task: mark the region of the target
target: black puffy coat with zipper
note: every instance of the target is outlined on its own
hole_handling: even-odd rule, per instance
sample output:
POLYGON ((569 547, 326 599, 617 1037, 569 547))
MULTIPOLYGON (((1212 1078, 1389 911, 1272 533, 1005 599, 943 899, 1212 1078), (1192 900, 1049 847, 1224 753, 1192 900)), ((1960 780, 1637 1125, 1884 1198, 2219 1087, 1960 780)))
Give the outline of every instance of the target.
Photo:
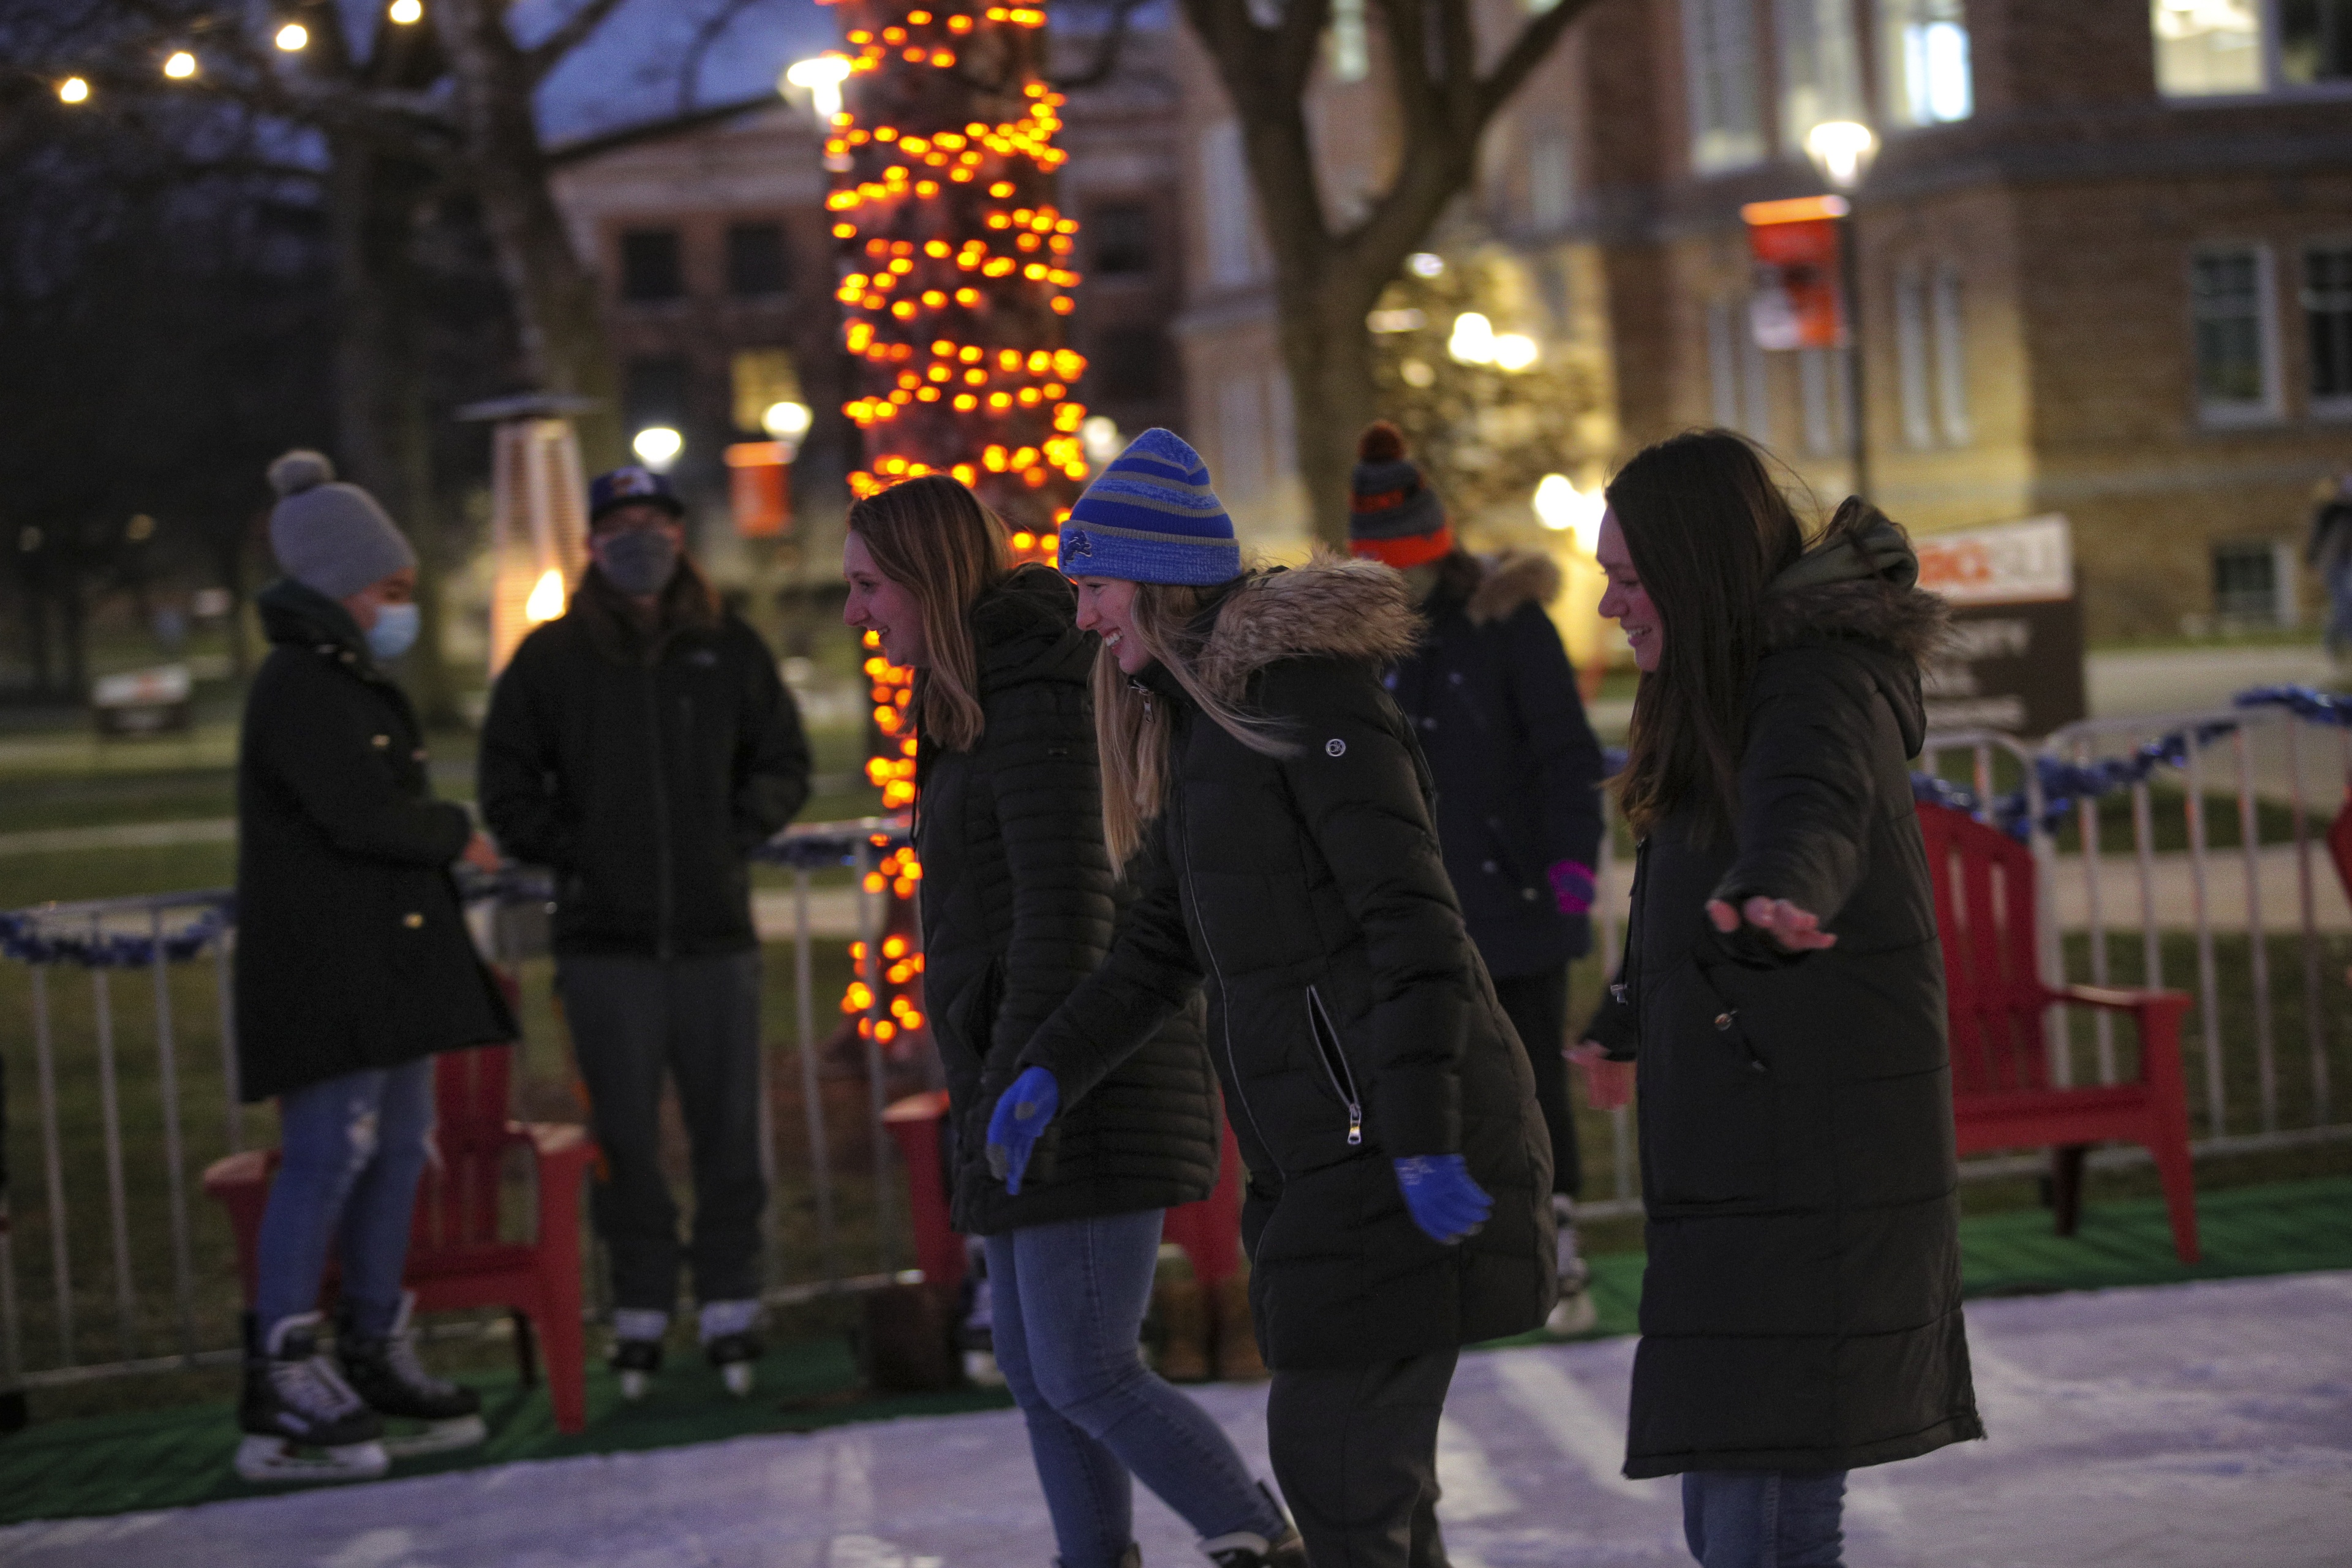
POLYGON ((450 870, 474 831, 463 806, 433 799, 423 736, 406 695, 375 667, 358 627, 340 603, 284 579, 263 590, 257 601, 272 647, 249 689, 239 742, 236 1017, 241 1098, 255 1101, 352 1072, 396 1067, 431 1053, 511 1040, 517 1032, 507 1005, 475 951, 450 870))
POLYGON ((953 1224, 962 1234, 991 1235, 1025 1226, 1171 1206, 1204 1198, 1215 1184, 1221 1145, 1216 1086, 1202 1040, 1198 1003, 1178 1010, 1144 1045, 1049 1125, 1016 1196, 987 1167, 984 1133, 997 1100, 1017 1074, 1016 1058, 1038 1027, 1102 959, 1113 931, 1116 894, 1103 839, 1090 679, 1096 643, 1074 626, 1075 592, 1060 574, 1032 564, 982 595, 971 612, 985 729, 971 751, 950 751, 925 739, 919 752, 918 851, 921 861, 925 996, 950 1098, 953 1224))
POLYGON ((1640 1149, 1648 1247, 1625 1469, 1635 1478, 1700 1469, 1838 1470, 1901 1459, 1983 1434, 1973 1395, 1962 1314, 1944 981, 1929 879, 1906 767, 1926 732, 1917 661, 1941 633, 1942 602, 1915 589, 1916 563, 1891 526, 1852 502, 1838 522, 1878 531, 1872 558, 1840 549, 1845 528, 1790 572, 1809 583, 1766 602, 1767 647, 1748 697, 1737 819, 1730 841, 1696 842, 1693 814, 1679 810, 1656 826, 1641 846, 1622 983, 1587 1033, 1637 1063, 1640 1149), (1794 955, 1751 934, 1720 939, 1705 919, 1706 901, 1783 898, 1821 916, 1836 947, 1794 955))
POLYGON ((650 637, 635 632, 614 592, 592 565, 566 614, 526 636, 494 688, 480 742, 478 784, 482 814, 506 855, 557 873, 553 945, 559 953, 632 954, 667 958, 745 952, 757 943, 750 905, 749 853, 790 822, 808 796, 810 755, 796 710, 765 644, 742 620, 707 602, 707 591, 682 571, 666 599, 664 627, 650 637))
POLYGON ((1528 1066, 1465 931, 1432 826, 1427 766, 1377 673, 1411 647, 1416 626, 1399 575, 1373 563, 1323 563, 1242 579, 1218 600, 1195 670, 1208 689, 1275 722, 1293 745, 1279 758, 1254 752, 1192 709, 1163 668, 1144 678, 1174 720, 1171 794, 1108 960, 1040 1030, 1021 1058, 1055 1072, 1066 1106, 1079 1105, 1198 984, 1206 984, 1209 1047, 1251 1178, 1244 1223, 1259 1344, 1275 1369, 1365 1365, 1526 1331, 1541 1322, 1555 1296, 1549 1154, 1528 1066), (1496 1205, 1485 1228, 1456 1247, 1423 1236, 1405 1210, 1391 1160, 1458 1152, 1496 1205))

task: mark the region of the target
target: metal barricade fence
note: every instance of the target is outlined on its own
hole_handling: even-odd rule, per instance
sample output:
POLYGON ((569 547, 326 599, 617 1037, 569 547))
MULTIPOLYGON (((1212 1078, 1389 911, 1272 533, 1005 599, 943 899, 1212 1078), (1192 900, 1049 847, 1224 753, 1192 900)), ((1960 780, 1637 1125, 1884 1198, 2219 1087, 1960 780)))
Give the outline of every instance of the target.
MULTIPOLYGON (((2136 947, 2138 984, 2191 984, 2199 1014, 2190 1046, 2196 1152, 2208 1155, 2352 1139, 2332 1091, 2346 1031, 2329 1021, 2330 966, 2352 957, 2352 906, 2320 853, 2306 813, 2352 778, 2352 729, 2317 742, 2288 711, 2243 709, 2169 718, 2092 721, 2068 727, 2034 750, 1992 731, 1931 735, 1919 763, 1930 775, 1965 774, 1964 795, 1989 819, 2000 791, 2036 856, 2043 978, 2116 984, 2117 939, 2136 947), (2140 773, 2128 783, 2129 850, 2111 855, 2095 798, 2045 802, 2044 771, 2130 755, 2152 737, 2169 737, 2179 764, 2171 778, 2140 773), (2212 847, 2209 807, 2224 804, 2238 826, 2234 849, 2212 847), (2167 847, 2158 798, 2180 795, 2181 847, 2167 847), (2283 1000, 2299 1016, 2294 1063, 2285 1059, 2278 1035, 2283 1000), (2273 933, 2291 945, 2293 963, 2273 971, 2273 933), (2165 950, 2188 944, 2186 970, 2165 950), (2226 772, 2210 754, 2227 742, 2226 772)), ((192 1242, 188 1083, 214 1096, 223 1152, 241 1149, 246 1136, 236 1088, 228 895, 214 892, 97 900, 0 916, 5 954, 27 967, 52 1321, 41 1348, 28 1348, 6 1187, 0 1185, 0 1394, 70 1382, 228 1363, 237 1352, 203 1342, 201 1303, 226 1282, 200 1279, 192 1242), (112 1360, 82 1360, 73 1219, 82 1200, 68 1184, 68 1110, 95 1122, 107 1210, 102 1251, 110 1287, 112 1360), (127 1132, 117 991, 141 971, 152 998, 153 1102, 135 1138, 127 1132), (92 1085, 68 1082, 59 1072, 58 975, 68 966, 86 970, 92 1085), (193 1005, 215 1031, 217 1065, 192 1074, 179 1044, 193 1005), (156 1234, 165 1252, 160 1267, 133 1243, 156 1234), (131 1175, 148 1142, 154 1158, 140 1181, 131 1175)), ((793 873, 795 1042, 818 1268, 814 1279, 788 1279, 770 1215, 767 1300, 784 1304, 898 1280, 892 1150, 886 1131, 878 951, 884 905, 866 886, 883 852, 905 840, 902 824, 868 819, 791 828, 762 853, 793 873), (811 879, 818 869, 854 870, 869 1001, 861 1045, 873 1149, 875 1268, 852 1275, 841 1246, 838 1189, 821 1092, 811 879)), ((2111 1021, 2101 1017, 2080 1043, 2053 1009, 2049 1044, 2056 1081, 2115 1081, 2121 1066, 2111 1021)), ((1632 1113, 1622 1108, 1603 1117, 1610 1191, 1579 1205, 1590 1219, 1641 1214, 1632 1113)), ((1598 951, 1614 963, 1624 914, 1613 826, 1602 836, 1594 919, 1598 951)), ((762 1169, 773 1193, 782 1164, 770 1074, 777 1064, 763 1045, 759 1134, 762 1169)), ((1966 1161, 1964 1179, 2040 1171, 2038 1156, 1966 1161)), ((500 888, 508 900, 544 900, 546 889, 509 878, 500 888)), ((2145 1157, 2120 1148, 2093 1156, 2102 1166, 2145 1157)))
MULTIPOLYGON (((246 1120, 237 1089, 231 945, 234 899, 226 889, 58 903, 0 915, 0 949, 22 975, 30 1044, 47 1287, 37 1310, 22 1290, 11 1190, 23 1191, 22 1165, 0 1161, 0 1399, 18 1399, 29 1388, 234 1363, 235 1286, 225 1215, 193 1200, 193 1186, 205 1162, 247 1146, 246 1120), (140 1032, 121 1005, 128 984, 152 994, 152 1014, 144 1032, 152 1058, 128 1058, 140 1032), (184 1058, 192 1008, 215 1037, 200 1064, 184 1058), (102 1188, 106 1213, 102 1233, 88 1224, 90 1188, 102 1188), (93 1333, 104 1333, 104 1353, 84 1354, 93 1333), (97 1299, 77 1280, 107 1282, 97 1299), (88 976, 85 999, 71 972, 88 976)), ((771 1202, 764 1296, 772 1305, 803 1301, 908 1278, 895 1264, 903 1248, 891 1223, 895 1179, 884 1110, 885 1064, 871 1025, 879 1021, 879 987, 870 984, 885 896, 868 891, 866 879, 885 851, 905 842, 905 825, 880 818, 790 828, 763 848, 761 858, 791 871, 798 1086, 806 1109, 809 1198, 816 1221, 816 1278, 788 1279, 771 1202), (862 1061, 873 1142, 875 1268, 853 1274, 839 1240, 840 1201, 821 1089, 812 900, 815 872, 845 866, 853 871, 871 993, 862 1061)), ((762 1173, 774 1194, 782 1164, 770 1077, 774 1053, 762 1042, 759 1138, 762 1173)), ((543 879, 509 874, 468 888, 469 903, 543 904, 550 895, 543 879)), ((500 951, 502 922, 477 923, 495 962, 512 955, 500 951)), ((10 1027, 0 1060, 22 1037, 10 1027)))

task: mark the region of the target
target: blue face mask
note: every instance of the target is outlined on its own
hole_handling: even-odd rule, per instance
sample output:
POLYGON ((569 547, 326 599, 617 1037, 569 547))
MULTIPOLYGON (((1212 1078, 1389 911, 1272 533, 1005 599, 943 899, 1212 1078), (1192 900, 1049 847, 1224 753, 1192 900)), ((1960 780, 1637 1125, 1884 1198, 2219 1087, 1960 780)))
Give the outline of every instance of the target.
POLYGON ((415 603, 378 605, 373 625, 365 632, 365 640, 372 655, 380 662, 398 659, 415 644, 420 629, 420 610, 415 603))

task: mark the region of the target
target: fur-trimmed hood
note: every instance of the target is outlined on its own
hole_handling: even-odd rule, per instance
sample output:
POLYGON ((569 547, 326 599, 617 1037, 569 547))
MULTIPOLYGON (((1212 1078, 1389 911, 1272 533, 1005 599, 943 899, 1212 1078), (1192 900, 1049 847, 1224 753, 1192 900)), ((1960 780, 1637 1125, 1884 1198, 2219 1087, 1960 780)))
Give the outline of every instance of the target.
POLYGON ((1902 528, 1859 498, 1850 498, 1841 506, 1822 537, 1770 584, 1761 608, 1765 647, 1774 649, 1830 638, 1851 637, 1876 643, 1915 667, 1935 657, 1948 637, 1949 607, 1941 596, 1917 588, 1917 559, 1902 528))
POLYGON ((1213 608, 1214 621, 1193 667, 1198 679, 1213 696, 1238 702, 1250 678, 1269 665, 1292 658, 1318 657, 1360 659, 1383 669, 1412 651, 1421 629, 1401 574, 1370 559, 1345 559, 1319 552, 1304 565, 1244 576, 1213 608))
POLYGON ((1433 608, 1437 602, 1456 602, 1475 627, 1502 622, 1529 603, 1545 606, 1559 595, 1564 583, 1560 568, 1549 555, 1540 552, 1505 550, 1486 558, 1456 549, 1439 563, 1439 577, 1430 597, 1433 608))

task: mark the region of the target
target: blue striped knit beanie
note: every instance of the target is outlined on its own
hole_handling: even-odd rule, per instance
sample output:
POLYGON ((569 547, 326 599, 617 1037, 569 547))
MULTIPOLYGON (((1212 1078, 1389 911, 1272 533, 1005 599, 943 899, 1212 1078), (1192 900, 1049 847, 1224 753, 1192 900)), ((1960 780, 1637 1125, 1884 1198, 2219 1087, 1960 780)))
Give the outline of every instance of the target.
POLYGON ((1227 582, 1241 574, 1240 555, 1233 523, 1213 489, 1207 466, 1191 447, 1170 431, 1155 427, 1143 432, 1082 492, 1060 532, 1058 565, 1073 577, 1098 576, 1143 583, 1207 586, 1227 582))

